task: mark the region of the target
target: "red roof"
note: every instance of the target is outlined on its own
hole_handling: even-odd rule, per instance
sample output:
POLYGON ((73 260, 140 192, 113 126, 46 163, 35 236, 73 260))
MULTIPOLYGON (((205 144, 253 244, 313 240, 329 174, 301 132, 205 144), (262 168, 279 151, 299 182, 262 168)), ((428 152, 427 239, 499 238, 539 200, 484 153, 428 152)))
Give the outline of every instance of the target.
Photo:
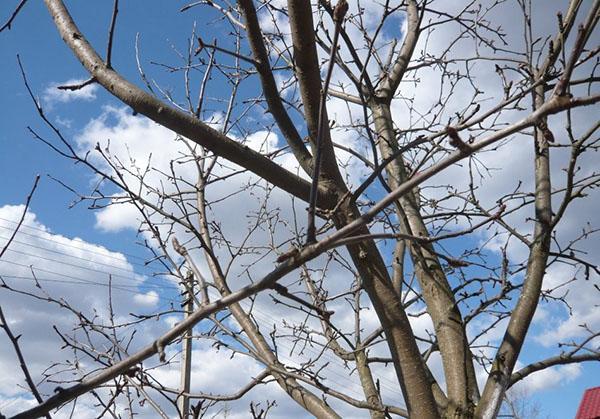
POLYGON ((600 418, 600 387, 595 387, 586 390, 584 394, 578 409, 575 419, 596 419, 600 418))

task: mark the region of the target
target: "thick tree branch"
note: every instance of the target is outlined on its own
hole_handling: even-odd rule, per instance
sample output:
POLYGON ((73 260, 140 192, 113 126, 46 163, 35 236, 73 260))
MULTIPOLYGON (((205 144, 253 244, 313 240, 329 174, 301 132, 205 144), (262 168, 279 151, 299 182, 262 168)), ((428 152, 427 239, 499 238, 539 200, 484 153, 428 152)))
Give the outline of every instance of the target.
MULTIPOLYGON (((494 418, 499 410, 505 393, 510 384, 511 376, 539 301, 543 280, 546 272, 553 229, 552 220, 553 216, 549 141, 553 140, 547 135, 547 113, 536 118, 534 138, 535 164, 534 174, 535 180, 535 217, 534 236, 530 249, 526 273, 521 294, 512 312, 508 326, 496 355, 479 404, 475 414, 485 419, 494 418)), ((570 105, 577 101, 564 94, 566 90, 557 85, 549 99, 545 101, 545 88, 543 84, 538 84, 533 93, 533 108, 536 113, 551 103, 570 105)), ((586 32, 592 32, 597 22, 600 1, 596 0, 590 11, 585 25, 580 28, 569 62, 574 62, 583 49, 582 41, 586 36, 586 32)), ((551 67, 558 56, 550 54, 546 64, 551 67)), ((545 74, 539 72, 531 76, 537 81, 544 80, 545 74)), ((562 80, 566 83, 570 77, 568 63, 562 80)), ((575 19, 577 7, 573 8, 574 2, 572 2, 568 11, 573 13, 572 19, 575 19)))
MULTIPOLYGON (((310 192, 310 183, 291 173, 259 153, 229 138, 190 115, 170 107, 126 80, 105 63, 81 33, 61 0, 44 0, 63 39, 95 80, 123 102, 131 107, 135 112, 143 115, 208 149, 215 154, 222 157, 247 169, 276 186, 303 200, 308 201, 310 192)), ((319 200, 324 206, 333 205, 333 201, 324 193, 319 200)))
POLYGON ((320 96, 317 133, 316 135, 311 189, 309 200, 306 242, 308 244, 316 242, 315 212, 322 160, 324 148, 324 140, 325 130, 329 131, 326 125, 326 106, 328 90, 335 63, 335 58, 338 42, 340 32, 348 7, 346 0, 340 0, 334 10, 334 20, 335 26, 330 55, 329 63, 322 91, 320 96))
POLYGON ((384 82, 378 92, 378 94, 381 98, 389 103, 392 99, 399 85, 403 78, 412 56, 419 37, 420 29, 419 30, 420 19, 416 0, 408 0, 406 17, 408 25, 402 47, 389 74, 385 76, 384 82))
MULTIPOLYGON (((314 158, 317 152, 317 141, 320 116, 324 121, 328 121, 326 107, 321 111, 320 107, 322 91, 320 68, 317 55, 312 8, 310 3, 302 0, 288 0, 288 9, 294 54, 295 73, 298 79, 311 146, 314 158)), ((323 174, 330 179, 336 179, 339 185, 341 181, 330 136, 329 124, 325 124, 321 135, 322 165, 323 174)))
POLYGON ((509 388, 521 380, 534 373, 556 365, 564 365, 592 361, 600 361, 600 353, 589 353, 585 354, 563 354, 538 361, 527 366, 512 374, 508 386, 509 388))
MULTIPOLYGON (((228 308, 252 344, 260 359, 271 372, 273 376, 282 389, 295 401, 313 415, 325 418, 338 418, 337 413, 313 393, 301 385, 293 377, 276 371, 279 369, 287 371, 286 367, 282 364, 249 314, 239 303, 232 303, 228 308)), ((197 200, 201 235, 205 244, 204 249, 209 268, 216 286, 222 296, 232 295, 232 291, 218 259, 214 257, 212 239, 210 233, 206 207, 205 186, 205 174, 199 167, 197 200)), ((273 283, 270 288, 277 288, 279 284, 273 283)), ((188 253, 190 265, 195 265, 192 260, 188 253)))
MULTIPOLYGON (((313 259, 324 252, 332 243, 355 232, 372 220, 381 211, 423 182, 466 157, 461 152, 455 152, 446 158, 408 180, 372 206, 370 210, 326 238, 299 251, 260 280, 195 311, 192 315, 174 327, 151 344, 124 360, 91 377, 84 379, 81 383, 59 392, 40 405, 16 415, 12 418, 20 419, 43 416, 51 410, 126 372, 144 360, 164 350, 164 347, 201 320, 227 307, 261 291, 271 288, 274 283, 306 262, 313 259)), ((514 133, 531 126, 542 116, 555 113, 567 108, 573 103, 594 103, 600 101, 600 96, 594 99, 586 98, 582 100, 556 99, 547 102, 528 117, 471 145, 472 153, 501 140, 514 133)))
POLYGON ((264 43, 263 36, 252 0, 240 0, 238 3, 241 9, 245 19, 248 39, 255 61, 255 65, 260 77, 264 95, 268 105, 269 110, 273 116, 287 142, 301 166, 307 174, 312 172, 312 157, 305 145, 303 140, 283 105, 270 63, 269 57, 264 43))

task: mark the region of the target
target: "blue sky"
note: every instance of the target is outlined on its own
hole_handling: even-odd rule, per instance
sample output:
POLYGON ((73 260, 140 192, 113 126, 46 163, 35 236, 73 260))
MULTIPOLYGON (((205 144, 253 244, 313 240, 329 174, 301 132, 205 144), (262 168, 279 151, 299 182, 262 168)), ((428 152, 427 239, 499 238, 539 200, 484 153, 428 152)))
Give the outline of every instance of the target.
MULTIPOLYGON (((51 86, 73 79, 87 79, 87 74, 61 40, 42 2, 29 1, 13 25, 13 29, 0 34, 0 51, 3 58, 0 62, 0 127, 0 173, 5 181, 0 189, 0 207, 23 203, 37 174, 42 176, 30 208, 37 218, 29 233, 37 234, 35 228, 49 228, 51 232, 69 239, 77 237, 88 243, 127 255, 123 266, 128 276, 149 274, 149 269, 137 264, 138 258, 148 257, 147 251, 136 243, 138 239, 134 228, 116 229, 112 231, 98 227, 96 214, 83 203, 69 207, 76 197, 48 176, 59 179, 75 189, 83 191, 89 190, 92 179, 89 171, 54 153, 45 145, 34 139, 28 130, 28 126, 52 140, 52 135, 40 119, 25 89, 17 64, 17 53, 21 57, 31 88, 40 98, 49 118, 70 138, 81 136, 91 121, 103 114, 107 118, 124 118, 124 113, 105 112, 107 105, 120 109, 121 105, 99 87, 94 87, 87 99, 69 97, 66 103, 48 93, 51 86)), ((209 17, 202 14, 206 9, 195 9, 187 13, 179 13, 176 7, 161 7, 164 3, 157 0, 130 0, 121 5, 113 59, 114 66, 129 80, 140 83, 133 50, 136 33, 142 33, 140 45, 145 68, 159 84, 178 90, 181 84, 181 76, 171 74, 148 63, 148 57, 160 62, 175 62, 176 56, 171 46, 184 49, 194 21, 209 39, 227 28, 218 23, 205 27, 209 17)), ((539 403, 544 414, 549 417, 559 419, 573 416, 585 388, 599 385, 600 367, 597 363, 586 363, 578 371, 572 370, 572 377, 565 371, 547 376, 549 386, 533 393, 531 397, 539 403)), ((109 1, 98 2, 70 2, 69 7, 80 27, 91 43, 103 52, 111 9, 109 1)), ((521 358, 523 362, 536 361, 558 351, 532 340, 526 347, 521 358)), ((536 324, 531 335, 539 335, 545 327, 543 321, 536 324)), ((0 10, 0 20, 12 10, 5 3, 0 10)), ((163 306, 177 294, 167 290, 164 295, 163 306)), ((244 86, 246 96, 254 94, 252 86, 244 86)), ((0 385, 0 408, 6 398, 0 385)), ((551 312, 548 321, 553 320, 559 313, 551 312)), ((0 291, 0 303, 8 297, 0 291)), ((144 299, 134 303, 143 308, 144 299)), ((210 94, 220 94, 216 87, 210 94)), ((457 244, 451 247, 457 251, 461 246, 457 244)), ((108 119, 105 124, 109 128, 112 122, 108 119)), ((175 2, 181 6, 187 2, 175 2)), ((31 357, 36 351, 30 350, 31 357)))
MULTIPOLYGON (((65 46, 58 34, 47 11, 41 2, 32 2, 24 8, 12 30, 3 32, 0 38, 0 49, 4 58, 0 64, 2 94, 0 104, 3 110, 0 161, 6 174, 19 173, 2 189, 2 201, 8 203, 22 202, 24 193, 29 189, 36 174, 44 175, 32 207, 43 221, 49 225, 60 226, 62 232, 71 235, 79 235, 90 241, 116 245, 120 239, 103 235, 89 228, 94 222, 93 214, 79 206, 67 211, 66 207, 72 199, 72 195, 47 178, 46 173, 69 179, 76 187, 87 186, 90 175, 53 153, 43 144, 35 140, 27 130, 28 126, 48 134, 25 89, 17 64, 17 53, 20 55, 33 90, 40 97, 51 83, 63 82, 70 79, 87 79, 86 72, 65 46)), ((126 43, 127 48, 114 48, 113 61, 126 77, 136 79, 135 57, 130 52, 137 32, 143 33, 141 44, 142 50, 156 44, 160 45, 158 58, 170 59, 169 42, 181 45, 188 35, 173 29, 180 27, 189 27, 198 16, 178 13, 175 9, 169 9, 172 14, 163 20, 164 11, 157 7, 138 7, 142 3, 150 5, 145 1, 133 1, 131 9, 124 6, 120 16, 126 24, 118 26, 117 41, 126 43), (168 39, 152 30, 159 25, 166 30, 173 35, 168 39), (136 10, 134 16, 128 15, 128 10, 136 10)), ((98 115, 100 105, 119 105, 101 89, 96 89, 97 99, 93 101, 76 101, 75 106, 57 103, 47 112, 55 122, 57 117, 71 122, 71 128, 60 126, 66 135, 74 135, 93 117, 98 115)), ((100 2, 89 2, 85 4, 75 2, 71 8, 84 32, 89 34, 90 42, 104 45, 107 31, 101 30, 110 19, 111 8, 100 2)), ((156 78, 164 77, 164 72, 157 72, 156 78)))

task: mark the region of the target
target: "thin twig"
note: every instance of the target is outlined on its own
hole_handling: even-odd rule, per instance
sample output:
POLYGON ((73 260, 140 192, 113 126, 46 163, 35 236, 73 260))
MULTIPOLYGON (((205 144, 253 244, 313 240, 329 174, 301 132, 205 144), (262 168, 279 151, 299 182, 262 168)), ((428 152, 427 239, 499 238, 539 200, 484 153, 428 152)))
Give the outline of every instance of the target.
POLYGON ((112 58, 112 53, 114 33, 115 29, 117 16, 118 12, 118 6, 119 0, 114 0, 113 12, 112 14, 111 21, 108 34, 108 41, 106 57, 106 64, 109 68, 113 66, 111 62, 112 58))
POLYGON ((35 181, 30 193, 27 197, 25 207, 18 223, 11 236, 0 252, 0 259, 2 257, 14 239, 24 220, 30 204, 33 195, 37 187, 40 177, 39 175, 36 175, 35 181))
POLYGON ((96 82, 96 80, 92 77, 80 83, 65 85, 58 86, 56 87, 58 90, 73 91, 79 90, 86 86, 96 82))
MULTIPOLYGON (((39 403, 43 403, 43 400, 32 378, 21 350, 18 341, 21 335, 15 336, 12 332, 6 319, 3 312, 2 308, 0 306, 0 328, 4 329, 5 332, 12 344, 18 359, 22 371, 25 377, 25 380, 35 398, 39 403)), ((50 413, 45 415, 46 418, 51 419, 50 413)))
POLYGON ((12 23, 22 8, 27 2, 27 0, 21 0, 21 1, 13 12, 12 14, 5 24, 0 28, 0 32, 1 32, 6 29, 10 30, 11 28, 12 23))

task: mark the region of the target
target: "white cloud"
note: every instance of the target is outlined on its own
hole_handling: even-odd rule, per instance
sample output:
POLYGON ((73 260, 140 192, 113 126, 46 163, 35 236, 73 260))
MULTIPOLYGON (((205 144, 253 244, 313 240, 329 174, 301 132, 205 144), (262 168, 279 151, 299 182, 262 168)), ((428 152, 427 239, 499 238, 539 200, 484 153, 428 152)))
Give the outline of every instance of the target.
MULTIPOLYGON (((109 151, 123 162, 129 162, 128 169, 135 171, 139 167, 144 167, 150 158, 157 171, 148 173, 146 180, 148 184, 160 184, 164 179, 162 173, 168 173, 171 161, 189 150, 180 142, 173 142, 174 134, 143 118, 131 116, 125 109, 105 108, 104 114, 89 123, 78 138, 78 144, 82 152, 93 149, 98 141, 104 150, 111 141, 109 151)), ((253 221, 247 217, 248 213, 260 210, 261 196, 258 189, 247 188, 247 184, 257 181, 252 175, 245 173, 209 187, 208 192, 211 200, 232 195, 228 202, 211 205, 211 219, 221 224, 221 228, 227 238, 236 243, 244 239, 247 227, 252 225, 253 221), (236 223, 226 222, 235 219, 236 223)), ((290 339, 278 338, 281 362, 299 368, 300 362, 321 357, 317 364, 325 367, 328 377, 327 384, 344 391, 359 399, 363 398, 358 378, 334 356, 330 352, 323 356, 319 345, 305 348, 300 352, 290 339)), ((214 388, 211 379, 218 376, 234 376, 233 371, 240 372, 230 384, 248 382, 253 372, 235 363, 244 360, 249 368, 258 368, 256 362, 244 357, 236 356, 233 364, 216 361, 216 355, 197 349, 196 344, 194 357, 201 363, 198 370, 199 378, 195 379, 205 391, 217 392, 219 388, 214 388), (202 360, 212 359, 209 369, 202 360)), ((255 317, 265 332, 272 330, 274 325, 283 333, 291 330, 284 327, 283 321, 290 327, 304 323, 304 315, 297 312, 290 314, 285 307, 273 304, 269 296, 264 293, 253 304, 255 317)), ((140 216, 132 205, 120 204, 108 207, 97 212, 97 227, 107 232, 120 231, 126 228, 137 228, 140 216)), ((284 417, 294 411, 302 415, 296 404, 283 394, 277 385, 272 385, 273 390, 266 391, 263 385, 232 410, 243 418, 246 411, 248 400, 277 399, 279 416, 284 417)), ((401 399, 392 369, 380 368, 378 373, 386 399, 396 403, 401 399)), ((265 131, 251 134, 244 143, 253 148, 265 152, 273 150, 277 143, 277 136, 265 131)), ((283 219, 290 220, 292 215, 289 198, 281 192, 273 191, 269 198, 269 208, 279 208, 283 219)), ((135 293, 131 301, 142 311, 147 304, 155 302, 156 294, 153 290, 135 293)), ((328 278, 333 290, 343 290, 352 285, 347 275, 338 275, 336 268, 328 278)), ((241 273, 245 265, 262 256, 258 254, 243 255, 233 267, 230 276, 234 278, 241 273)), ((176 365, 163 370, 157 370, 157 376, 163 374, 176 387, 178 383, 178 369, 176 365)), ((191 165, 177 165, 177 174, 188 180, 194 179, 196 169, 191 165)), ((269 232, 260 227, 251 238, 250 244, 264 243, 269 237, 269 232)), ((272 268, 272 263, 262 263, 252 267, 251 277, 256 278, 272 268)), ((342 404, 338 409, 349 414, 344 417, 363 417, 365 412, 357 411, 342 404)), ((161 323, 163 327, 171 326, 180 319, 171 315, 161 323)), ((289 228, 277 229, 276 240, 290 235, 289 228)), ((218 249, 223 265, 229 257, 225 249, 218 249)), ((365 323, 370 329, 376 327, 376 320, 371 312, 370 320, 365 323)), ((217 173, 232 173, 230 166, 216 169, 217 173)), ((237 288, 245 283, 244 276, 232 282, 237 288)), ((174 192, 173 186, 164 181, 165 192, 174 192)), ((189 237, 180 227, 175 233, 180 237, 189 237)), ((230 353, 222 350, 217 357, 228 358, 230 353)), ((199 266, 207 273, 203 259, 198 257, 199 266)), ((310 327, 318 329, 320 325, 311 318, 310 327)), ((132 176, 127 178, 135 187, 139 185, 132 176)), ((248 301, 242 304, 247 310, 252 306, 248 301)), ((386 355, 386 348, 382 345, 382 356, 386 355)), ((168 206, 169 211, 176 211, 176 207, 168 206)), ((156 335, 148 334, 147 339, 156 335)))
POLYGON ((76 90, 71 90, 59 89, 60 86, 74 86, 79 85, 86 80, 81 79, 70 79, 63 82, 59 82, 51 83, 44 91, 42 97, 45 104, 51 108, 53 105, 61 103, 62 104, 80 100, 89 102, 95 100, 96 98, 97 91, 99 87, 97 83, 92 83, 76 90))
POLYGON ((159 299, 159 294, 155 291, 152 290, 148 292, 141 294, 136 294, 134 297, 134 301, 138 304, 142 306, 154 306, 158 303, 159 299))
MULTIPOLYGON (((173 187, 160 172, 169 174, 170 162, 188 151, 182 142, 172 142, 174 134, 148 120, 133 116, 125 109, 105 108, 104 113, 85 127, 77 142, 84 152, 93 149, 98 141, 103 148, 110 142, 110 151, 122 161, 132 162, 130 167, 144 168, 150 159, 158 171, 147 174, 145 179, 148 185, 163 184, 165 193, 175 192, 173 187)), ((533 149, 529 138, 518 137, 491 153, 479 153, 477 157, 481 163, 495 169, 481 179, 478 198, 485 207, 494 206, 499 196, 512 192, 519 181, 524 191, 532 190, 531 174, 533 149)), ((209 200, 231 197, 228 201, 210 206, 210 217, 226 238, 235 244, 242 240, 250 223, 246 215, 257 208, 257 202, 263 197, 254 190, 243 187, 257 180, 252 175, 243 174, 208 188, 209 200)), ((271 330, 274 324, 280 330, 290 330, 283 328, 282 319, 293 325, 301 324, 301 320, 279 306, 274 306, 268 297, 261 295, 253 302, 262 330, 271 330)), ((439 92, 439 74, 425 70, 420 73, 420 82, 417 87, 406 83, 401 86, 403 96, 415 96, 414 105, 421 110, 437 100, 439 92)), ((109 207, 97 213, 97 226, 106 231, 117 231, 124 228, 137 228, 138 218, 131 206, 119 205, 109 207)), ((257 250, 255 255, 243 255, 233 264, 230 275, 238 287, 246 283, 246 277, 257 278, 272 267, 268 258, 261 260, 265 252, 257 250), (249 266, 247 277, 244 269, 249 266)), ((488 76, 494 74, 493 63, 479 66, 471 71, 490 97, 502 97, 502 87, 497 78, 488 76)), ((333 135, 335 141, 371 157, 367 140, 342 129, 335 129, 333 135)), ((468 170, 457 165, 431 181, 447 183, 464 190, 469 183, 468 170)), ((277 146, 277 138, 273 133, 255 132, 246 139, 246 144, 254 149, 265 152, 277 146)), ((270 196, 269 208, 281 207, 280 218, 290 224, 297 219, 290 214, 290 200, 275 190, 270 196)), ((346 106, 341 100, 331 99, 328 105, 329 116, 340 126, 351 123, 346 106)), ((347 301, 340 300, 333 319, 344 329, 351 330, 353 319, 347 301)), ((470 103, 471 97, 468 87, 461 91, 460 86, 446 114, 450 115, 470 103)), ((532 215, 525 209, 506 219, 526 235, 531 229, 527 217, 532 215)), ((484 345, 497 342, 503 335, 507 322, 502 321, 477 341, 484 345)), ((394 101, 393 109, 399 128, 409 127, 414 121, 409 120, 402 101, 394 101)), ((486 241, 488 250, 497 251, 505 243, 502 236, 492 236, 496 231, 488 231, 479 236, 482 243, 486 241)), ((348 170, 350 183, 356 185, 364 175, 363 164, 352 158, 348 170)), ((362 312, 365 334, 377 327, 378 321, 372 310, 365 308, 362 312)), ((522 260, 527 249, 514 239, 509 249, 509 257, 515 260, 522 260)), ((411 321, 418 334, 432 329, 429 316, 422 316, 411 321)), ((176 166, 177 175, 191 183, 195 180, 194 168, 184 164, 176 166)), ((380 368, 376 366, 377 378, 388 378, 391 388, 397 386, 392 368, 380 368)), ((477 329, 488 326, 495 319, 482 317, 469 326, 469 335, 474 336, 477 329)), ((329 290, 332 294, 349 286, 347 275, 339 274, 339 282, 329 290)), ((255 232, 250 243, 269 244, 266 232, 255 232)), ((436 40, 447 41, 449 34, 437 30, 427 41, 434 46, 436 40)), ((290 156, 279 160, 285 168, 297 168, 290 156)), ((217 249, 225 265, 230 261, 229 255, 222 249, 217 249)), ((181 216, 176 206, 166 205, 167 212, 181 216)), ((383 344, 372 351, 385 356, 387 350, 383 344)), ((304 213, 302 205, 297 205, 300 223, 302 227, 304 213)), ((356 388, 360 394, 360 387, 354 387, 356 380, 343 383, 346 388, 356 388)), ((335 367, 333 375, 347 375, 343 368, 335 367)), ((278 239, 291 232, 276 229, 278 239)), ((473 47, 462 42, 455 48, 462 53, 462 48, 473 47)), ((350 158, 349 154, 339 152, 342 161, 350 158)), ((176 235, 187 237, 183 229, 176 230, 176 235)), ((510 114, 504 117, 505 121, 513 120, 516 115, 510 114)), ((128 180, 134 187, 139 184, 130 176, 128 180)), ((318 329, 319 325, 315 325, 309 319, 308 326, 318 329)), ((491 355, 494 351, 490 348, 485 350, 486 355, 491 355)), ((230 169, 220 168, 217 173, 225 173, 230 169)), ((437 363, 433 368, 438 372, 442 369, 437 363)), ((328 272, 329 277, 337 278, 335 273, 328 272)), ((284 348, 287 343, 285 339, 280 339, 284 348)), ((343 78, 337 71, 334 77, 343 78)), ((546 316, 553 316, 550 308, 546 316)), ((205 268, 201 257, 198 262, 205 268)), ((304 356, 311 356, 308 349, 304 356)), ((398 399, 391 391, 392 399, 398 399)), ((465 227, 460 223, 455 228, 465 227)), ((561 167, 556 165, 557 174, 561 167)))
MULTIPOLYGON (((53 328, 54 327, 66 336, 80 338, 84 336, 76 329, 82 321, 75 314, 59 306, 64 302, 83 315, 105 325, 109 320, 109 275, 112 283, 112 303, 116 323, 131 321, 130 312, 147 313, 149 308, 177 297, 177 290, 168 287, 168 283, 160 283, 137 273, 126 256, 78 238, 70 238, 51 232, 30 210, 14 240, 0 261, 0 276, 7 285, 18 292, 11 291, 5 287, 0 288, 0 304, 14 334, 22 336, 19 342, 30 371, 44 398, 50 395, 58 384, 47 379, 43 371, 57 372, 68 367, 63 360, 72 357, 72 351, 63 348, 63 342, 53 328), (41 300, 22 294, 38 295, 41 300), (48 302, 47 298, 56 298, 56 303, 48 302)), ((0 411, 4 414, 20 411, 33 402, 29 397, 24 380, 11 345, 2 333, 0 350, 0 411)), ((25 206, 0 206, 0 247, 4 246, 25 206)), ((147 322, 136 326, 138 331, 130 349, 134 350, 166 329, 163 323, 147 322)), ((73 378, 96 366, 90 359, 82 355, 79 359, 79 370, 55 374, 54 379, 73 378)), ((77 417, 97 417, 96 401, 83 398, 78 404, 77 417)), ((105 347, 107 343, 91 332, 89 344, 105 347)), ((133 329, 119 328, 116 335, 125 338, 133 329)))
POLYGON ((115 204, 107 207, 102 210, 95 213, 96 219, 96 228, 97 228, 105 232, 117 232, 129 229, 136 230, 140 223, 139 220, 140 214, 137 208, 133 205, 129 203, 122 203, 124 204, 115 203, 115 204))
MULTIPOLYGON (((173 142, 174 134, 146 119, 131 115, 128 110, 107 107, 100 116, 86 126, 76 142, 83 152, 93 150, 98 141, 104 150, 110 144, 109 151, 134 172, 144 169, 149 162, 155 170, 146 173, 145 180, 148 185, 161 185, 165 194, 176 192, 164 175, 170 171, 170 163, 189 151, 182 141, 173 142)), ((212 223, 234 246, 244 239, 253 222, 247 215, 258 210, 265 195, 250 187, 257 179, 247 172, 208 187, 210 200, 231 197, 223 203, 214 203, 209 209, 212 223)), ((275 210, 283 222, 274 229, 273 239, 262 223, 246 244, 257 245, 255 253, 239 256, 228 274, 236 288, 272 269, 272 254, 264 259, 266 243, 272 245, 293 234, 293 224, 304 225, 304 204, 292 205, 286 195, 274 190, 269 196, 268 209, 275 210), (298 217, 292 214, 292 209, 297 210, 298 217)), ((234 391, 261 368, 256 362, 240 355, 229 360, 230 352, 218 351, 205 345, 197 345, 194 352, 194 382, 197 389, 213 392, 234 391), (216 379, 225 376, 228 380, 216 379)), ((491 166, 502 165, 509 176, 494 174, 482 182, 481 201, 491 206, 500 194, 510 191, 519 180, 528 177, 531 148, 527 142, 517 139, 494 153, 480 154, 480 159, 491 166)), ((292 314, 263 294, 253 302, 255 316, 262 330, 286 332, 300 325, 319 330, 320 324, 296 312, 292 314)), ((114 232, 138 228, 141 219, 138 211, 133 205, 120 203, 96 212, 96 227, 105 232, 114 232)), ((329 378, 327 382, 361 399, 361 393, 357 379, 337 360, 328 353, 320 361, 330 363, 324 371, 329 378)), ((260 387, 234 406, 232 416, 244 417, 248 399, 277 398, 280 407, 276 410, 283 418, 291 412, 300 412, 275 385, 260 387)), ((322 341, 317 338, 312 347, 303 348, 302 353, 285 338, 278 338, 281 360, 296 367, 300 362, 320 355, 322 341)), ((376 377, 381 380, 384 399, 401 403, 393 367, 378 365, 374 367, 376 377)), ((352 275, 336 266, 328 272, 327 287, 331 294, 346 290, 351 286, 352 275)), ((349 131, 334 129, 335 141, 369 157, 370 151, 364 138, 358 138, 349 131)), ((271 132, 259 131, 246 138, 246 145, 263 152, 272 151, 277 145, 277 136, 271 132)), ((137 291, 125 301, 141 310, 160 303, 160 295, 155 291, 137 291)), ((89 91, 49 93, 46 101, 56 103, 77 100, 94 100, 96 85, 89 91)), ((348 301, 340 299, 333 318, 345 329, 353 330, 353 312, 348 301)), ((339 152, 340 160, 351 160, 348 170, 350 183, 356 185, 364 175, 363 165, 347 153, 339 152)), ((330 100, 329 113, 338 125, 351 122, 344 104, 338 100, 330 100)), ((578 373, 574 368, 560 368, 530 377, 545 383, 556 382, 558 373, 575 378, 578 373)), ((425 74, 418 89, 417 104, 436 98, 436 90, 425 88, 433 76, 425 74)), ((156 371, 156 375, 175 388, 178 383, 178 369, 176 364, 156 371)), ((379 322, 367 302, 362 313, 364 335, 376 328, 379 322)), ((467 179, 464 168, 454 167, 446 173, 445 181, 464 187, 467 179)), ((99 310, 105 310, 101 300, 93 295, 80 295, 70 290, 59 289, 67 296, 78 298, 84 304, 90 303, 99 310)), ((15 327, 28 327, 24 319, 39 319, 30 309, 15 307, 15 327)), ((194 164, 176 165, 176 175, 192 184, 196 176, 194 164)), ((432 329, 429 316, 410 319, 418 335, 432 329)), ((501 337, 505 325, 504 321, 480 340, 494 341, 501 337)), ((93 245, 81 241, 52 235, 55 240, 88 248, 93 245)), ((228 250, 224 245, 216 250, 224 266, 231 260, 228 250)), ((297 170, 292 157, 288 155, 277 160, 286 168, 297 170)), ((510 219, 526 232, 525 216, 519 214, 510 219)), ((157 197, 155 191, 143 189, 141 194, 155 204, 157 197)), ((373 354, 384 356, 389 352, 382 343, 371 350, 373 354)), ((435 354, 430 363, 437 375, 441 370, 439 357, 435 354)), ((171 326, 180 319, 176 316, 171 316, 160 322, 162 327, 171 326)), ((235 169, 234 165, 215 169, 216 174, 229 174, 235 169)), ((176 206, 169 203, 165 206, 166 212, 181 216, 176 206)), ((344 417, 365 416, 353 409, 345 409, 344 417)), ((511 247, 511 257, 523 256, 523 248, 511 247)), ((371 8, 366 7, 366 18, 371 22, 377 22, 371 8)), ((177 228, 174 233, 179 237, 190 237, 184 228, 177 228)), ((394 110, 402 123, 402 107, 395 101, 394 110)), ((133 269, 121 254, 122 267, 133 274, 133 269)), ((135 187, 140 186, 133 175, 126 175, 126 180, 135 187)), ((543 310, 544 319, 557 318, 552 310, 543 310)), ((499 240, 488 246, 496 251, 503 242, 499 240)), ((96 158, 95 163, 108 170, 106 163, 96 158)), ((571 329, 562 322, 555 330, 571 329)), ((206 272, 205 262, 198 256, 200 267, 206 272)), ((42 308, 39 320, 50 315, 42 308)), ((573 336, 570 331, 562 331, 560 337, 573 336)), ((571 322, 578 322, 586 317, 573 317, 571 322)), ((15 383, 6 381, 6 392, 15 383)), ((454 107, 461 108, 459 94, 454 107)), ((323 266, 323 260, 317 260, 313 266, 323 266)), ((583 291, 578 290, 571 298, 576 298, 583 291)), ((474 325, 484 327, 486 322, 482 321, 474 325)), ((65 325, 69 324, 66 319, 58 318, 65 325)), ((531 184, 525 184, 523 189, 531 189, 531 184)), ((242 305, 248 309, 251 303, 246 302, 242 305)), ((355 32, 352 39, 361 39, 355 32)), ((291 275, 285 282, 294 281, 291 275)), ((409 94, 403 85, 403 94, 409 94)), ((86 252, 76 253, 85 257, 86 252)))
POLYGON ((526 388, 528 392, 533 393, 550 389, 559 386, 565 386, 577 379, 582 373, 583 367, 579 364, 570 364, 566 365, 562 365, 549 368, 536 372, 523 379, 523 381, 515 385, 517 387, 526 388))
MULTIPOLYGON (((3 399, 0 394, 0 412, 5 416, 10 417, 10 415, 16 414, 20 412, 25 409, 30 408, 36 405, 37 401, 33 398, 23 397, 15 397, 8 399, 3 399)), ((12 365, 7 365, 6 368, 12 368, 14 364, 12 365)), ((7 371, 10 369, 3 369, 3 371, 7 371)), ((0 387, 0 393, 2 390, 0 387)))

